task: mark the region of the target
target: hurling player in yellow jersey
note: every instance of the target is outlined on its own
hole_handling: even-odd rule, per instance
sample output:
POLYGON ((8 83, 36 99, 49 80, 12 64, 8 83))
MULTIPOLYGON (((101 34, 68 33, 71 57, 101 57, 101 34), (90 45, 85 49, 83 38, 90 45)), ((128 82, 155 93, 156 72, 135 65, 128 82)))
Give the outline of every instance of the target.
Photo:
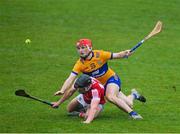
MULTIPOLYGON (((142 96, 134 89, 133 89, 131 94, 128 96, 124 95, 121 90, 121 82, 119 77, 112 69, 108 67, 107 62, 109 60, 115 59, 119 59, 130 56, 132 53, 128 50, 123 51, 115 53, 110 52, 101 50, 92 50, 92 43, 90 39, 81 39, 77 42, 76 46, 78 53, 80 56, 79 60, 76 63, 73 68, 71 73, 64 83, 61 89, 54 94, 57 95, 64 94, 65 91, 69 89, 74 82, 77 77, 80 73, 86 74, 95 78, 101 82, 104 85, 105 89, 105 95, 107 100, 126 112, 134 119, 142 119, 142 116, 141 116, 134 111, 132 110, 133 102, 134 99, 140 100, 140 101, 144 102, 147 100, 142 96)), ((59 106, 58 102, 54 103, 54 107, 59 106)))

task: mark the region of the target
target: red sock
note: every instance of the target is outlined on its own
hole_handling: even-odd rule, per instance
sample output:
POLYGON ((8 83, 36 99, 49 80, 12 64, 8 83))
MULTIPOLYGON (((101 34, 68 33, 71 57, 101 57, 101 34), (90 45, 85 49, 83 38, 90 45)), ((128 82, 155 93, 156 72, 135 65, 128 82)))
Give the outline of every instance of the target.
POLYGON ((85 117, 85 113, 84 112, 80 112, 79 115, 79 117, 84 118, 85 117))

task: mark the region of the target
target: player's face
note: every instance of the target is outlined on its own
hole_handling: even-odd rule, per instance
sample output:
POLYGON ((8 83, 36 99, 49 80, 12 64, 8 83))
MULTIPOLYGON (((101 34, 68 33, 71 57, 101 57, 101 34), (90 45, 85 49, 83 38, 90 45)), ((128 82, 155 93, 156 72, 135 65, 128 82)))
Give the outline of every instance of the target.
POLYGON ((85 88, 79 88, 78 91, 79 93, 84 94, 88 91, 85 91, 85 88))
POLYGON ((78 92, 82 94, 84 94, 88 91, 90 90, 91 86, 90 84, 88 87, 80 88, 78 88, 78 92))
POLYGON ((85 46, 78 46, 77 48, 78 54, 79 52, 80 57, 85 57, 89 54, 90 50, 85 46))

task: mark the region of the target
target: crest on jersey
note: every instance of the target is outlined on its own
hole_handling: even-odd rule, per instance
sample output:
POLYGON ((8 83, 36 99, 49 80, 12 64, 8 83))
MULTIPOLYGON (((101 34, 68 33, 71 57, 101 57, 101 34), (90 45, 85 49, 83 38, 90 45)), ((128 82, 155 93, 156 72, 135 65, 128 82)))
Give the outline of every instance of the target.
POLYGON ((98 52, 96 52, 96 58, 99 58, 100 57, 100 53, 98 52))
POLYGON ((102 65, 103 64, 102 61, 98 60, 100 61, 97 61, 98 65, 102 65))

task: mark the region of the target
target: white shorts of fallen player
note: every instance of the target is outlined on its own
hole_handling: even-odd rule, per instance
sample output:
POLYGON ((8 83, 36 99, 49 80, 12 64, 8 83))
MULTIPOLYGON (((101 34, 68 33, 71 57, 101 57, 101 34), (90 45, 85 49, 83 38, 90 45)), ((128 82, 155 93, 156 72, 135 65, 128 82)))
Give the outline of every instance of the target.
MULTIPOLYGON (((79 94, 76 98, 77 100, 84 108, 86 111, 90 106, 91 105, 85 102, 82 94, 79 94)), ((104 105, 100 104, 98 106, 101 110, 102 111, 104 107, 104 105)))

